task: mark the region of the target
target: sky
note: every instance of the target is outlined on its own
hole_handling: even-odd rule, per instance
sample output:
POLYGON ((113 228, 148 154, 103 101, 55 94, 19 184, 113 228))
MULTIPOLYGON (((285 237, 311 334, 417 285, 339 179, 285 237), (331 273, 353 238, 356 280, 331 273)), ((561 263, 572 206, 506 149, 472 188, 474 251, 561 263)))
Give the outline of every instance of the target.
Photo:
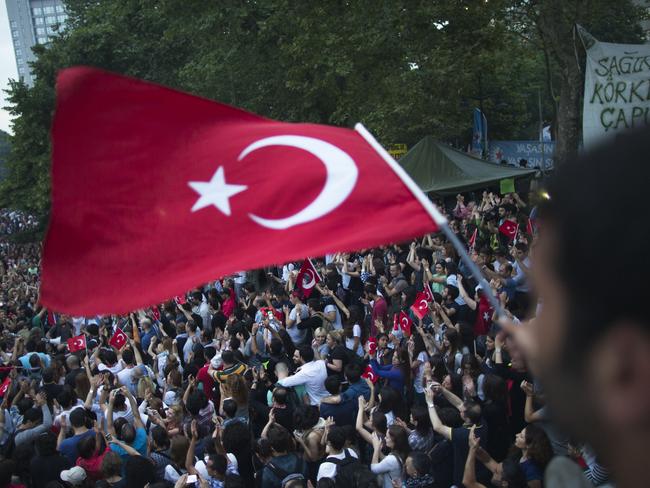
POLYGON ((4 91, 8 86, 9 79, 17 79, 17 68, 13 51, 9 23, 7 15, 6 4, 4 0, 0 0, 0 91, 0 129, 6 132, 10 132, 10 114, 3 108, 7 105, 6 98, 4 91))

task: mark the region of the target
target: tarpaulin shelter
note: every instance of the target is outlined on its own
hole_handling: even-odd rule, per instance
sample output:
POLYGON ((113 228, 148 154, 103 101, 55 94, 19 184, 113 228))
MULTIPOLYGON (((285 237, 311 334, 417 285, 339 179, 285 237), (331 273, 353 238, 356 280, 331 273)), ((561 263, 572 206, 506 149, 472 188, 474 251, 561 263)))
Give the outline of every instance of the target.
POLYGON ((502 165, 485 161, 456 150, 436 141, 430 135, 420 141, 404 156, 398 161, 402 166, 424 192, 428 193, 447 194, 475 190, 498 184, 500 180, 511 178, 517 179, 524 178, 532 178, 538 170, 502 165))

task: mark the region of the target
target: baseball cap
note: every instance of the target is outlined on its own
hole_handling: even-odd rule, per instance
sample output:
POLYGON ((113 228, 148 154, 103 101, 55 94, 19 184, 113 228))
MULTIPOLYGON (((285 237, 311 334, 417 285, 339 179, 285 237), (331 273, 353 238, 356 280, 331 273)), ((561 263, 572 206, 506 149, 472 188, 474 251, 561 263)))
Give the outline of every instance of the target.
POLYGON ((61 471, 60 477, 62 481, 70 483, 74 485, 81 485, 86 478, 86 473, 84 469, 79 466, 76 466, 68 470, 61 471))

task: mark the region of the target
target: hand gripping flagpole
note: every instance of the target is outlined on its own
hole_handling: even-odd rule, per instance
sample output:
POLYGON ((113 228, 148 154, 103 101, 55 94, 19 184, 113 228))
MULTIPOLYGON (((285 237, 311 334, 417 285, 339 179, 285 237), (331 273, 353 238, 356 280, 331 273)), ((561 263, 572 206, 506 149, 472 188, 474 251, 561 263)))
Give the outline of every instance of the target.
POLYGON ((472 260, 465 248, 453 231, 449 228, 447 220, 404 170, 367 130, 361 123, 357 123, 354 128, 383 159, 404 183, 429 214, 437 226, 447 237, 458 253, 464 264, 468 267, 472 274, 478 281, 485 293, 488 300, 496 312, 499 317, 504 315, 502 308, 496 297, 492 294, 490 286, 478 267, 472 260))

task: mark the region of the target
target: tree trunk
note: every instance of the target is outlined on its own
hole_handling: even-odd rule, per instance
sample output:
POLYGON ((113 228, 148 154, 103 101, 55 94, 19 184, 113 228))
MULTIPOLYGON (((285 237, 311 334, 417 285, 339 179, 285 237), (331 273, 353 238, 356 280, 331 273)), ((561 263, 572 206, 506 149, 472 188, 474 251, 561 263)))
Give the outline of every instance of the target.
POLYGON ((561 79, 557 117, 557 128, 556 145, 554 157, 556 165, 560 165, 573 159, 577 156, 581 137, 581 123, 582 119, 581 106, 584 79, 583 78, 583 73, 579 70, 576 59, 566 67, 565 75, 561 79))

